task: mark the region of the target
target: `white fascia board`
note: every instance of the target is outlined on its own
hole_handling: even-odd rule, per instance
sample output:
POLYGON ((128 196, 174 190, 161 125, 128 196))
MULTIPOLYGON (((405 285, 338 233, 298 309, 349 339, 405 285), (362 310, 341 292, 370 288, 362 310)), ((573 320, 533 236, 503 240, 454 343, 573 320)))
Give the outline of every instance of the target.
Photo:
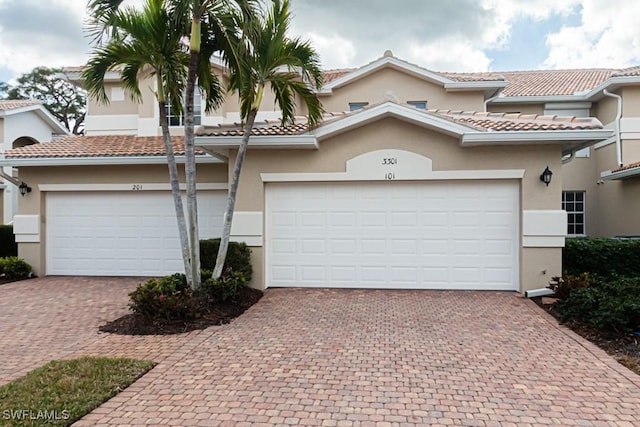
POLYGON ((606 180, 620 180, 630 178, 640 177, 640 166, 635 168, 629 169, 616 172, 612 172, 611 170, 605 171, 600 174, 601 179, 606 180))
MULTIPOLYGON (((291 149, 319 149, 315 135, 282 135, 280 136, 251 136, 249 139, 248 148, 254 148, 291 149)), ((239 147, 242 140, 242 136, 217 137, 215 136, 202 136, 195 138, 195 145, 203 148, 230 149, 239 147)))
POLYGON ((583 93, 582 95, 568 95, 538 96, 500 96, 492 100, 489 104, 515 104, 538 103, 574 102, 579 102, 588 100, 583 93))
POLYGON ((584 94, 585 99, 589 100, 601 98, 603 96, 602 91, 605 89, 611 90, 615 90, 617 87, 632 84, 636 84, 640 83, 640 76, 620 76, 618 77, 613 77, 600 84, 584 94))
POLYGON ((362 110, 354 114, 330 123, 322 125, 312 132, 319 141, 346 131, 352 128, 358 127, 387 116, 391 116, 416 124, 426 127, 433 128, 443 133, 458 137, 462 136, 466 132, 473 130, 473 128, 443 119, 415 108, 396 104, 391 102, 387 102, 368 109, 362 110))
POLYGON ((484 145, 517 145, 529 143, 552 144, 564 144, 572 142, 580 144, 590 141, 594 143, 612 137, 613 131, 606 129, 597 129, 595 130, 575 130, 553 131, 518 131, 480 132, 468 133, 463 136, 461 145, 465 146, 484 145))
POLYGON ((36 114, 53 130, 55 134, 62 134, 67 135, 70 133, 48 110, 41 104, 35 104, 19 108, 8 110, 0 111, 0 117, 10 116, 33 111, 36 114))
MULTIPOLYGON (((145 165, 166 164, 167 160, 165 156, 129 156, 125 157, 66 157, 54 158, 50 157, 46 158, 10 158, 0 159, 0 166, 21 167, 54 166, 95 166, 118 165, 145 165)), ((196 156, 196 163, 224 163, 218 159, 208 156, 196 156)), ((185 156, 176 156, 176 163, 185 163, 185 156)))
POLYGON ((444 84, 445 90, 449 92, 461 91, 480 90, 496 90, 505 88, 509 84, 505 81, 478 81, 464 82, 452 81, 444 84))
POLYGON ((592 106, 592 102, 588 101, 577 101, 573 102, 549 102, 544 104, 544 110, 558 110, 579 109, 590 109, 592 106))

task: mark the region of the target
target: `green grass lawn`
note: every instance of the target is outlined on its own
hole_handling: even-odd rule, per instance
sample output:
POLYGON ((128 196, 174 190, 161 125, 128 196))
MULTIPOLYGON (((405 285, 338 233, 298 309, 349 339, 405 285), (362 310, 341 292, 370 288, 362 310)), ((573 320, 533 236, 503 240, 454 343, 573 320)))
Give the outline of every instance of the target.
POLYGON ((155 366, 153 362, 121 358, 106 358, 85 357, 73 360, 53 361, 0 388, 0 426, 68 426, 123 390, 155 366))

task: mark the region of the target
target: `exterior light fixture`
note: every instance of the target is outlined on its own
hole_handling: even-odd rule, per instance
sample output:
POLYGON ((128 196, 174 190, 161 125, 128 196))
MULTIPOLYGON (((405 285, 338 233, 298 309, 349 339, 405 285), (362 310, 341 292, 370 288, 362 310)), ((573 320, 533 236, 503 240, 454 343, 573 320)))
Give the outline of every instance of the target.
POLYGON ((550 184, 552 176, 552 172, 549 168, 548 166, 547 166, 540 176, 540 180, 546 184, 547 187, 550 184))
POLYGON ((18 186, 20 194, 23 196, 24 196, 32 191, 32 188, 25 183, 26 182, 21 182, 19 186, 18 186))

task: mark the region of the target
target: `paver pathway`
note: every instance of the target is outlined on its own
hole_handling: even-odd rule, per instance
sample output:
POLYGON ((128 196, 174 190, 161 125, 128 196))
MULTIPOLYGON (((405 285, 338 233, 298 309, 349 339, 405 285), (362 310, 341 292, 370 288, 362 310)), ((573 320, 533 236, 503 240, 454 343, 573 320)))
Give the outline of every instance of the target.
POLYGON ((126 294, 137 283, 137 279, 104 279, 48 278, 0 287, 0 384, 53 358, 98 355, 127 356, 154 359, 160 364, 132 386, 79 421, 76 426, 113 425, 258 425, 324 425, 328 426, 407 425, 534 426, 543 425, 640 426, 640 379, 593 345, 564 328, 529 301, 513 293, 489 292, 334 290, 322 289, 271 289, 255 307, 229 325, 173 336, 129 337, 96 333, 97 325, 126 313, 126 294), (44 312, 59 314, 50 318, 44 312))

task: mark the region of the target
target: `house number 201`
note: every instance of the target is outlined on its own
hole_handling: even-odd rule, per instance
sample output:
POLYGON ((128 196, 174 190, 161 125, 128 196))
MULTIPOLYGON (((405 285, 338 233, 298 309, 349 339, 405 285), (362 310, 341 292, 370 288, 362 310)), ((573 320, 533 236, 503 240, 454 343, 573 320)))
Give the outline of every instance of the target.
POLYGON ((141 184, 133 184, 132 186, 132 190, 135 191, 141 191, 143 189, 141 184))

